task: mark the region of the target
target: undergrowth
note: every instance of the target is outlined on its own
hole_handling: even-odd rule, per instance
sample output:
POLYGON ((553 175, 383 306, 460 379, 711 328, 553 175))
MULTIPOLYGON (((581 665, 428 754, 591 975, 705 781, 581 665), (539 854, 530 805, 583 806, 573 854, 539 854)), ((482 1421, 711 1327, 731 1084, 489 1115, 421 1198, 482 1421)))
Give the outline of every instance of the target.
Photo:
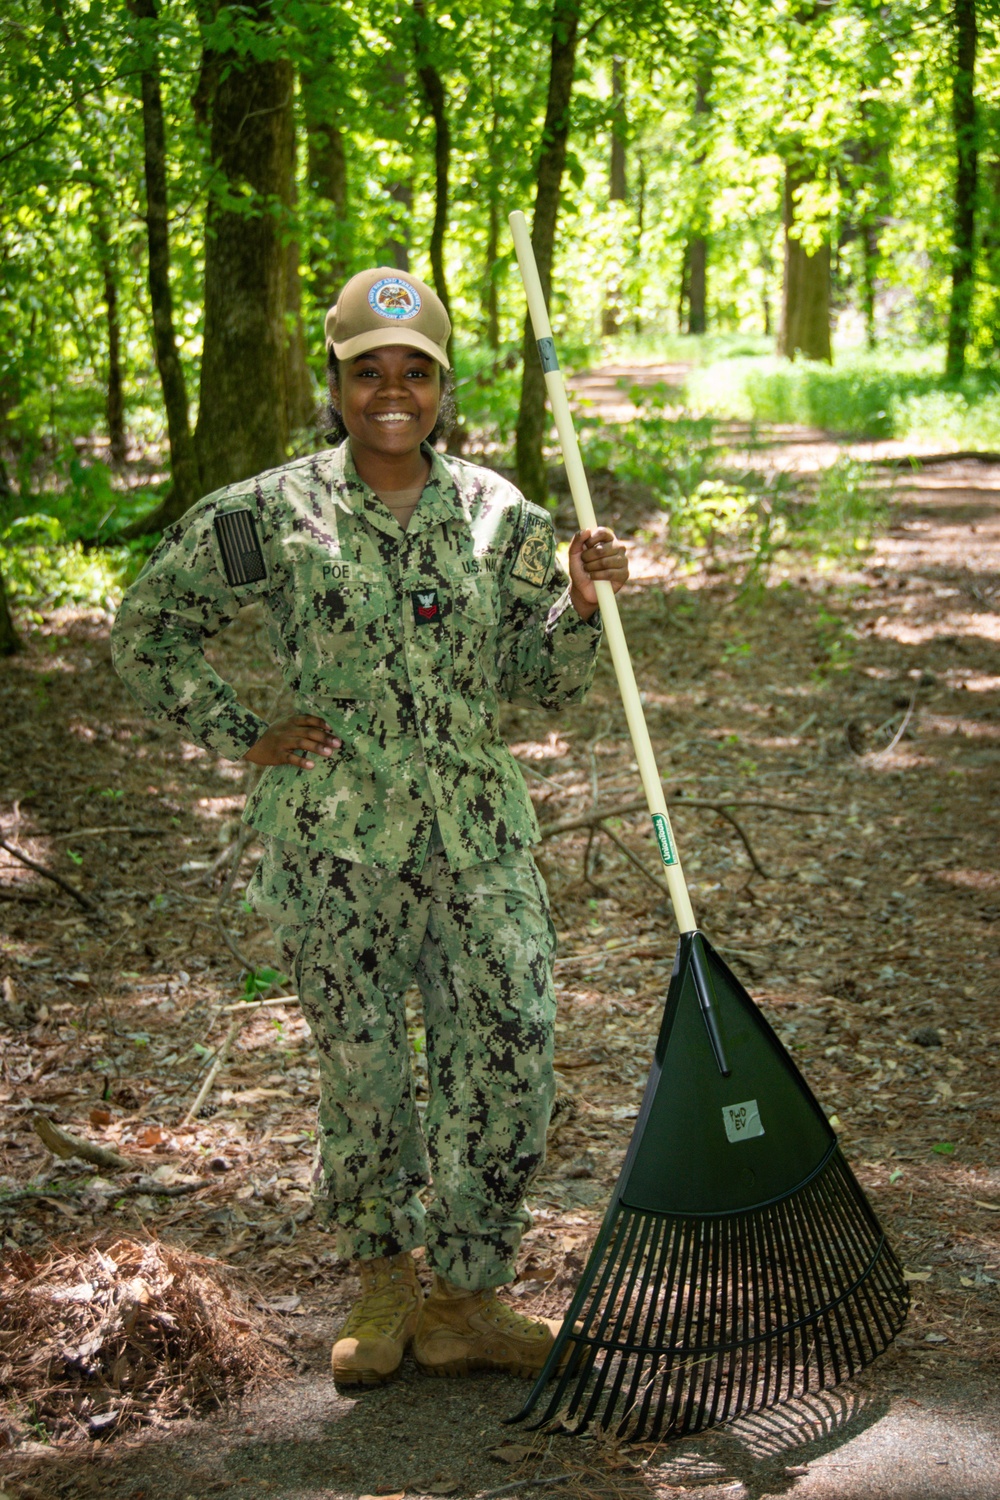
POLYGON ((630 390, 629 397, 640 413, 627 424, 609 424, 594 418, 581 419, 580 434, 584 463, 590 471, 608 470, 617 480, 641 487, 667 516, 669 542, 682 561, 695 565, 708 554, 717 565, 741 566, 745 583, 763 580, 780 553, 793 551, 817 557, 853 558, 867 551, 884 519, 884 501, 870 483, 867 466, 847 458, 840 459, 812 481, 795 481, 786 473, 737 466, 735 455, 727 451, 714 417, 664 413, 665 390, 655 387, 630 390))
POLYGON ((69 537, 59 518, 42 512, 13 518, 0 532, 0 569, 11 604, 26 609, 34 624, 42 624, 42 611, 68 605, 114 611, 128 582, 137 574, 142 562, 142 549, 127 545, 87 549, 80 540, 69 537))
POLYGON ((983 449, 1000 447, 1000 378, 988 371, 971 372, 957 386, 944 381, 940 351, 934 349, 902 352, 850 353, 840 357, 832 366, 808 361, 787 362, 774 355, 727 357, 692 368, 686 384, 686 399, 691 406, 720 417, 785 424, 802 424, 859 437, 909 439, 947 447, 983 449))

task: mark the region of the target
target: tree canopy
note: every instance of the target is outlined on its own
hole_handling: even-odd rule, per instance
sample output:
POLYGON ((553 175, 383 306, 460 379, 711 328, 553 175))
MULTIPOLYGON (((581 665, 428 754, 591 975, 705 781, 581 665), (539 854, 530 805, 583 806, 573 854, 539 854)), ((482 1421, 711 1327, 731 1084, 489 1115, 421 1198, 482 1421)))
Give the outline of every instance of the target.
POLYGON ((999 272, 996 5, 978 0, 907 0, 889 7, 864 0, 715 0, 710 4, 567 0, 488 0, 473 7, 439 0, 246 0, 11 0, 2 23, 0 209, 5 334, 0 351, 0 435, 12 506, 47 482, 66 482, 82 439, 98 437, 89 454, 120 465, 129 448, 163 452, 151 526, 176 518, 197 495, 322 440, 313 417, 322 395, 322 315, 347 275, 374 262, 409 268, 434 284, 453 312, 458 379, 469 387, 466 421, 489 420, 504 446, 518 427, 518 474, 528 491, 543 499, 541 386, 528 359, 518 412, 496 393, 520 364, 524 311, 505 220, 514 206, 535 213, 534 236, 558 336, 573 347, 606 335, 730 330, 772 335, 783 354, 824 360, 845 341, 946 342, 949 376, 997 359, 999 272))

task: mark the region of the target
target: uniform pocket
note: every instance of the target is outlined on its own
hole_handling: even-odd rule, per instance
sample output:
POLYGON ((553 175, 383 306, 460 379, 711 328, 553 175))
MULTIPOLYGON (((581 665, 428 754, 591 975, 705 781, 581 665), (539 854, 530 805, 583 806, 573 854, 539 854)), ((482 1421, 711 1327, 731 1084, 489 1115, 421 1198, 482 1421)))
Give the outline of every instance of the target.
POLYGON ((497 672, 497 649, 498 621, 496 604, 489 581, 485 578, 464 580, 454 585, 452 593, 453 606, 450 619, 452 663, 456 687, 463 692, 480 692, 484 685, 495 683, 497 672))
POLYGON ((311 622, 307 633, 302 665, 301 696, 322 713, 339 700, 348 703, 379 698, 387 670, 387 663, 392 646, 390 612, 392 603, 388 591, 376 585, 354 584, 328 591, 313 601, 311 622))

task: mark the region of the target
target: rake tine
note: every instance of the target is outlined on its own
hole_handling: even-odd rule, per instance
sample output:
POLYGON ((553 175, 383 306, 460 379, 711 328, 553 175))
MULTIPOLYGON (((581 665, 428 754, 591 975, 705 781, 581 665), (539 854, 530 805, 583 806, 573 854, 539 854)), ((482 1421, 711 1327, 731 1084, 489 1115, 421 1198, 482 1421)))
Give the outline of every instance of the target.
POLYGON ((615 1371, 599 1423, 604 1428, 610 1428, 621 1385, 627 1372, 629 1358, 627 1328, 632 1309, 635 1285, 645 1261, 647 1246, 656 1221, 650 1214, 636 1218, 636 1242, 630 1246, 631 1270, 623 1290, 619 1281, 614 1290, 617 1307, 617 1313, 611 1333, 606 1333, 607 1319, 602 1327, 602 1341, 605 1351, 605 1358, 598 1372, 588 1408, 588 1418, 593 1415, 600 1403, 607 1381, 615 1371))
POLYGON ((731 1302, 729 1292, 733 1280, 731 1266, 731 1248, 733 1243, 728 1220, 719 1219, 720 1244, 718 1270, 718 1296, 715 1341, 718 1351, 715 1364, 713 1397, 705 1425, 710 1426, 725 1418, 731 1393, 733 1362, 725 1353, 727 1346, 734 1341, 735 1329, 730 1333, 731 1302))
POLYGON ((574 1330, 581 1311, 589 1296, 599 1267, 604 1266, 605 1278, 628 1225, 615 1199, 605 1216, 582 1276, 549 1357, 523 1407, 509 1422, 520 1422, 531 1413, 556 1367, 566 1343, 572 1343, 574 1351, 559 1374, 556 1388, 544 1412, 531 1427, 541 1427, 555 1415, 567 1387, 585 1357, 583 1353, 589 1321, 596 1303, 593 1299, 579 1336, 574 1330), (618 1240, 612 1243, 618 1229, 618 1240))
MULTIPOLYGON (((615 1339, 627 1312, 627 1295, 623 1303, 619 1302, 622 1283, 625 1277, 629 1257, 634 1256, 635 1240, 640 1237, 643 1224, 649 1221, 633 1214, 630 1218, 626 1251, 616 1272, 604 1312, 594 1338, 595 1349, 601 1349, 604 1353, 603 1363, 598 1367, 596 1378, 584 1413, 584 1422, 588 1425, 596 1413, 613 1358, 615 1339), (607 1330, 617 1306, 619 1308, 615 1334, 609 1338, 607 1330)), ((638 1268, 634 1262, 629 1284, 633 1284, 638 1268)), ((599 1426, 607 1425, 602 1417, 599 1426)))
MULTIPOLYGON (((638 1336, 629 1388, 626 1395, 622 1423, 629 1421, 630 1429, 634 1431, 633 1410, 637 1392, 643 1378, 645 1362, 649 1351, 650 1332, 658 1301, 658 1289, 662 1282, 658 1273, 654 1278, 654 1269, 658 1272, 662 1269, 663 1247, 669 1236, 669 1228, 663 1219, 656 1217, 653 1221, 652 1239, 645 1252, 643 1276, 635 1296, 635 1314, 643 1316, 641 1328, 637 1330, 638 1336), (650 1297, 650 1283, 655 1289, 650 1297)), ((610 1420, 628 1371, 627 1360, 621 1359, 607 1410, 606 1422, 610 1420)), ((655 1363, 650 1363, 654 1373, 655 1380, 655 1363)))
POLYGON ((818 1187, 818 1196, 822 1197, 826 1221, 838 1227, 842 1262, 850 1273, 855 1289, 836 1305, 838 1322, 842 1327, 845 1317, 850 1326, 851 1338, 846 1347, 848 1375, 852 1375, 865 1358, 865 1341, 857 1320, 857 1297, 862 1293, 867 1278, 863 1270, 865 1246, 859 1238, 857 1221, 851 1222, 851 1217, 844 1211, 847 1205, 823 1184, 818 1187))
MULTIPOLYGON (((701 1362, 706 1344, 705 1336, 705 1306, 711 1278, 710 1268, 714 1258, 714 1220, 703 1221, 699 1241, 699 1266, 697 1308, 694 1315, 693 1352, 701 1362)), ((704 1392, 706 1378, 711 1374, 710 1361, 706 1359, 701 1365, 700 1376, 696 1364, 689 1378, 689 1390, 683 1418, 683 1429, 688 1432, 699 1425, 697 1417, 692 1421, 699 1384, 704 1392)), ((699 1413, 704 1404, 703 1399, 699 1413)))
POLYGON ((878 1225, 870 1223, 866 1203, 858 1201, 857 1192, 851 1193, 853 1178, 842 1181, 835 1180, 830 1183, 830 1196, 836 1212, 846 1219, 849 1210, 855 1213, 855 1226, 859 1215, 868 1234, 868 1246, 860 1241, 860 1228, 851 1234, 856 1261, 865 1259, 864 1253, 874 1239, 876 1245, 874 1264, 869 1260, 871 1274, 862 1275, 858 1289, 858 1300, 863 1299, 869 1318, 861 1323, 863 1334, 859 1334, 859 1352, 863 1363, 867 1362, 865 1351, 865 1339, 870 1352, 867 1358, 876 1357, 893 1337, 892 1325, 875 1298, 872 1282, 877 1279, 884 1293, 891 1284, 887 1281, 885 1263, 888 1256, 895 1260, 878 1225))
MULTIPOLYGON (((718 1301, 719 1285, 719 1240, 722 1228, 720 1221, 714 1219, 708 1223, 708 1268, 702 1282, 704 1293, 699 1310, 699 1321, 696 1336, 699 1347, 711 1351, 716 1347, 714 1311, 718 1301)), ((696 1426, 701 1428, 713 1381, 717 1384, 717 1353, 712 1358, 706 1359, 703 1365, 697 1405, 696 1426)))
MULTIPOLYGON (((628 1400, 630 1411, 641 1396, 641 1404, 636 1415, 636 1436, 641 1436, 647 1432, 650 1408, 658 1380, 665 1380, 661 1363, 663 1352, 656 1330, 662 1320, 660 1316, 664 1302, 669 1299, 669 1291, 662 1296, 658 1292, 650 1301, 642 1336, 649 1355, 649 1375, 640 1389, 641 1366, 637 1369, 628 1400)), ((677 1225, 673 1224, 665 1230, 661 1240, 655 1278, 656 1287, 669 1287, 672 1279, 664 1270, 668 1252, 676 1259, 677 1239, 677 1225)))
MULTIPOLYGON (((672 1402, 667 1432, 678 1431, 677 1417, 684 1392, 690 1357, 689 1336, 691 1309, 690 1283, 694 1276, 697 1262, 697 1244, 700 1225, 697 1220, 687 1219, 684 1225, 684 1240, 679 1285, 685 1289, 682 1297, 679 1293, 676 1301, 672 1323, 670 1344, 680 1356, 676 1363, 671 1364, 671 1373, 674 1377, 672 1402), (684 1334, 678 1338, 678 1332, 683 1318, 684 1334)), ((663 1394, 664 1403, 669 1392, 665 1387, 663 1394)))

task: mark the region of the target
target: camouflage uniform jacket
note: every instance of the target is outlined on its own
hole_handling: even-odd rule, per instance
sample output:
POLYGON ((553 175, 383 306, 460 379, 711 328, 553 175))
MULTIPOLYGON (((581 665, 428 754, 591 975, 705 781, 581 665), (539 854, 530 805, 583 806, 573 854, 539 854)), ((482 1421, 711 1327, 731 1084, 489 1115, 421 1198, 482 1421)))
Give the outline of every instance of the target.
POLYGON ((286 765, 267 768, 245 807, 244 819, 263 834, 399 873, 421 869, 435 815, 450 867, 457 871, 538 841, 538 825, 521 775, 497 728, 499 699, 553 708, 582 700, 592 680, 602 631, 598 614, 584 622, 572 607, 549 516, 495 473, 425 448, 432 471, 406 532, 358 476, 346 443, 220 490, 204 499, 162 541, 123 600, 113 631, 114 664, 132 693, 152 714, 179 724, 194 742, 234 760, 242 757, 267 728, 208 664, 202 647, 248 603, 262 604, 272 644, 297 710, 323 717, 344 746, 309 772, 286 765))

